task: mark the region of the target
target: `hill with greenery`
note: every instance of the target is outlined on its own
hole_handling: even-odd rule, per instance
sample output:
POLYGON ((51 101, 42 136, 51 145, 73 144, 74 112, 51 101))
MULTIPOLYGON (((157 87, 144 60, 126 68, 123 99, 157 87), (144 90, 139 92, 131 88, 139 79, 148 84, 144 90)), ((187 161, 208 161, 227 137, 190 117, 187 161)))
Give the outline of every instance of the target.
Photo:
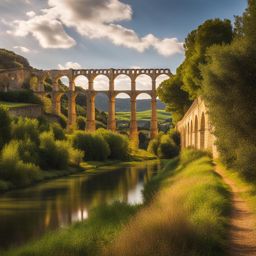
POLYGON ((11 51, 4 49, 0 49, 0 69, 5 69, 22 68, 31 68, 31 67, 27 59, 22 56, 15 53, 11 51))

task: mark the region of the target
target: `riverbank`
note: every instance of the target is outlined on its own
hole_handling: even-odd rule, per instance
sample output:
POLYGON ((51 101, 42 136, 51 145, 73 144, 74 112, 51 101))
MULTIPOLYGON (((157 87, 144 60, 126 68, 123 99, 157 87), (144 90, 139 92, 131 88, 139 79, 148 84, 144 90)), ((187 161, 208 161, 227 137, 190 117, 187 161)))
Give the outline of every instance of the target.
POLYGON ((148 152, 143 150, 132 150, 132 151, 129 157, 130 158, 125 161, 117 160, 95 161, 82 162, 79 167, 73 167, 69 166, 69 168, 65 170, 52 170, 46 171, 40 170, 38 174, 33 181, 33 182, 25 186, 15 186, 13 183, 6 181, 0 179, 0 194, 11 191, 11 190, 27 188, 38 184, 44 182, 67 176, 81 172, 96 169, 100 167, 108 166, 113 165, 121 166, 138 162, 140 162, 157 159, 157 158, 148 152))
POLYGON ((190 151, 182 154, 180 159, 171 160, 159 174, 153 177, 143 191, 147 202, 143 205, 132 206, 121 203, 114 203, 113 205, 96 208, 87 220, 68 227, 47 234, 38 240, 4 254, 3 255, 74 255, 130 255, 138 255, 142 256, 155 255, 163 256, 168 255, 172 252, 176 255, 222 255, 226 242, 226 235, 227 215, 229 208, 229 193, 219 176, 214 174, 211 159, 203 153, 190 151))

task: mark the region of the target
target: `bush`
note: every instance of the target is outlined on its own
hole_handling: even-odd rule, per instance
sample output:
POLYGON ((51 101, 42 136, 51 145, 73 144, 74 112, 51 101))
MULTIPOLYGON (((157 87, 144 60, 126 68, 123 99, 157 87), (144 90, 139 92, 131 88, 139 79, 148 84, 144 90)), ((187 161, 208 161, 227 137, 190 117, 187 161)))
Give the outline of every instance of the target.
POLYGON ((84 152, 85 156, 84 157, 85 160, 90 161, 106 161, 110 154, 110 149, 107 143, 103 138, 102 136, 98 134, 94 134, 86 132, 76 132, 73 136, 73 146, 78 149, 84 152))
POLYGON ((154 139, 149 142, 148 148, 147 150, 151 153, 157 156, 162 159, 166 159, 171 158, 178 156, 179 152, 180 152, 180 148, 179 144, 175 144, 180 142, 179 139, 179 135, 175 132, 171 131, 169 134, 165 134, 161 133, 154 139))
POLYGON ((59 117, 59 122, 62 128, 65 129, 66 129, 67 125, 67 119, 65 115, 61 114, 57 117, 59 117))
POLYGON ((160 140, 160 143, 157 150, 157 154, 159 158, 164 159, 172 158, 178 155, 179 153, 179 149, 172 139, 171 139, 169 135, 163 135, 160 140))
POLYGON ((36 165, 29 163, 25 163, 21 160, 20 159, 19 152, 18 147, 19 149, 19 142, 14 140, 13 140, 3 148, 1 155, 0 168, 0 178, 4 180, 12 182, 15 186, 23 186, 31 184, 31 183, 39 177, 39 169, 36 165))
POLYGON ((21 91, 16 91, 0 92, 0 99, 1 101, 16 102, 28 103, 37 104, 42 104, 42 103, 39 97, 36 96, 32 91, 28 90, 19 90, 21 91))
POLYGON ((51 126, 50 126, 54 136, 55 140, 63 140, 67 137, 65 137, 65 133, 61 126, 57 123, 52 123, 51 126))
POLYGON ((0 107, 0 148, 1 150, 5 143, 6 143, 10 140, 11 136, 11 131, 10 133, 11 127, 11 121, 9 116, 7 112, 7 109, 1 106, 0 107))
POLYGON ((83 116, 78 116, 77 121, 77 129, 79 130, 83 130, 84 131, 86 127, 86 118, 82 117, 83 116))
POLYGON ((37 144, 29 139, 26 140, 18 141, 18 147, 19 155, 22 161, 26 163, 30 163, 38 165, 37 164, 39 163, 38 146, 37 144))
POLYGON ((54 136, 52 132, 43 132, 40 136, 40 145, 39 150, 40 164, 41 168, 46 169, 52 169, 63 170, 67 168, 68 166, 69 158, 69 154, 67 148, 63 146, 60 142, 56 142, 54 139, 54 136))
POLYGON ((99 129, 96 133, 102 136, 106 142, 107 142, 110 149, 110 154, 109 158, 111 159, 115 159, 122 160, 127 159, 129 151, 129 142, 127 137, 123 135, 103 129, 99 129))
POLYGON ((84 155, 84 153, 80 150, 76 149, 72 146, 72 142, 62 140, 64 141, 58 141, 56 142, 57 146, 63 149, 67 149, 66 150, 68 153, 68 163, 73 166, 79 166, 83 159, 84 155))
POLYGON ((22 118, 20 117, 18 120, 13 122, 12 125, 12 138, 18 140, 30 140, 36 143, 39 143, 39 124, 37 120, 36 119, 22 118))

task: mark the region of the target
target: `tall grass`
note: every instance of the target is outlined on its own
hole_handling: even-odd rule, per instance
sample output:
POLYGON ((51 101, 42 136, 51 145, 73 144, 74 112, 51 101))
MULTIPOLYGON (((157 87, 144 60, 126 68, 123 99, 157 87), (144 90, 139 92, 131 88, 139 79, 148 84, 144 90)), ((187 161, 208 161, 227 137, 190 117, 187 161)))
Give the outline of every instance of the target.
POLYGON ((202 153, 195 153, 191 151, 182 152, 180 162, 174 173, 168 175, 168 171, 166 169, 159 175, 167 177, 160 182, 162 187, 160 192, 156 195, 152 203, 138 213, 123 230, 110 246, 105 250, 104 255, 110 256, 168 256, 172 255, 179 256, 203 256, 224 255, 224 251, 226 242, 226 236, 227 216, 229 208, 229 194, 228 190, 217 175, 213 171, 213 166, 210 158, 202 153))

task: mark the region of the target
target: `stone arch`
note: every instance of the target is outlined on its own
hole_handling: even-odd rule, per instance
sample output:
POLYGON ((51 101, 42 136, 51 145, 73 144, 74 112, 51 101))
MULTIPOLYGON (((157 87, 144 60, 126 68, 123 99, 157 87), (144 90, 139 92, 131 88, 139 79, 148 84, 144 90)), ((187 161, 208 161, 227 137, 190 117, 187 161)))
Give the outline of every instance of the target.
POLYGON ((197 150, 198 148, 198 118, 199 117, 195 116, 194 129, 194 145, 197 150))
POLYGON ((148 74, 141 74, 137 76, 136 77, 136 90, 152 90, 152 77, 148 74))
POLYGON ((152 99, 152 95, 148 92, 145 92, 141 91, 143 92, 138 92, 136 96, 136 100, 148 99, 152 99))
POLYGON ((120 91, 131 90, 131 79, 129 75, 125 74, 121 74, 117 76, 116 76, 114 80, 114 90, 120 91))
POLYGON ((73 83, 74 81, 74 86, 76 87, 80 87, 84 89, 84 90, 88 90, 89 86, 89 80, 87 76, 83 75, 78 75, 74 78, 73 83))
POLYGON ((56 81, 57 85, 58 90, 56 91, 67 91, 71 89, 70 86, 71 82, 70 84, 70 78, 66 75, 62 75, 60 76, 59 76, 55 78, 55 83, 56 81))
POLYGON ((157 76, 155 80, 156 82, 156 90, 162 82, 169 79, 171 77, 169 75, 165 74, 161 74, 157 76))
POLYGON ((105 74, 99 74, 95 76, 93 80, 93 89, 97 91, 108 91, 109 89, 109 79, 107 75, 105 74))
POLYGON ((122 92, 120 92, 116 94, 115 99, 115 104, 116 122, 116 127, 118 131, 122 133, 129 134, 130 123, 131 115, 130 111, 131 109, 131 103, 130 101, 131 97, 130 93, 122 92), (119 108, 121 107, 120 103, 121 99, 126 102, 124 104, 126 108, 124 110, 126 111, 119 111, 124 109, 119 108))
POLYGON ((205 129, 206 125, 205 120, 205 116, 204 111, 201 116, 200 123, 200 149, 203 149, 201 150, 205 149, 205 129))
POLYGON ((38 76, 34 74, 32 74, 29 79, 29 87, 32 91, 37 92, 43 91, 42 90, 42 89, 40 85, 40 80, 39 76, 38 76))

